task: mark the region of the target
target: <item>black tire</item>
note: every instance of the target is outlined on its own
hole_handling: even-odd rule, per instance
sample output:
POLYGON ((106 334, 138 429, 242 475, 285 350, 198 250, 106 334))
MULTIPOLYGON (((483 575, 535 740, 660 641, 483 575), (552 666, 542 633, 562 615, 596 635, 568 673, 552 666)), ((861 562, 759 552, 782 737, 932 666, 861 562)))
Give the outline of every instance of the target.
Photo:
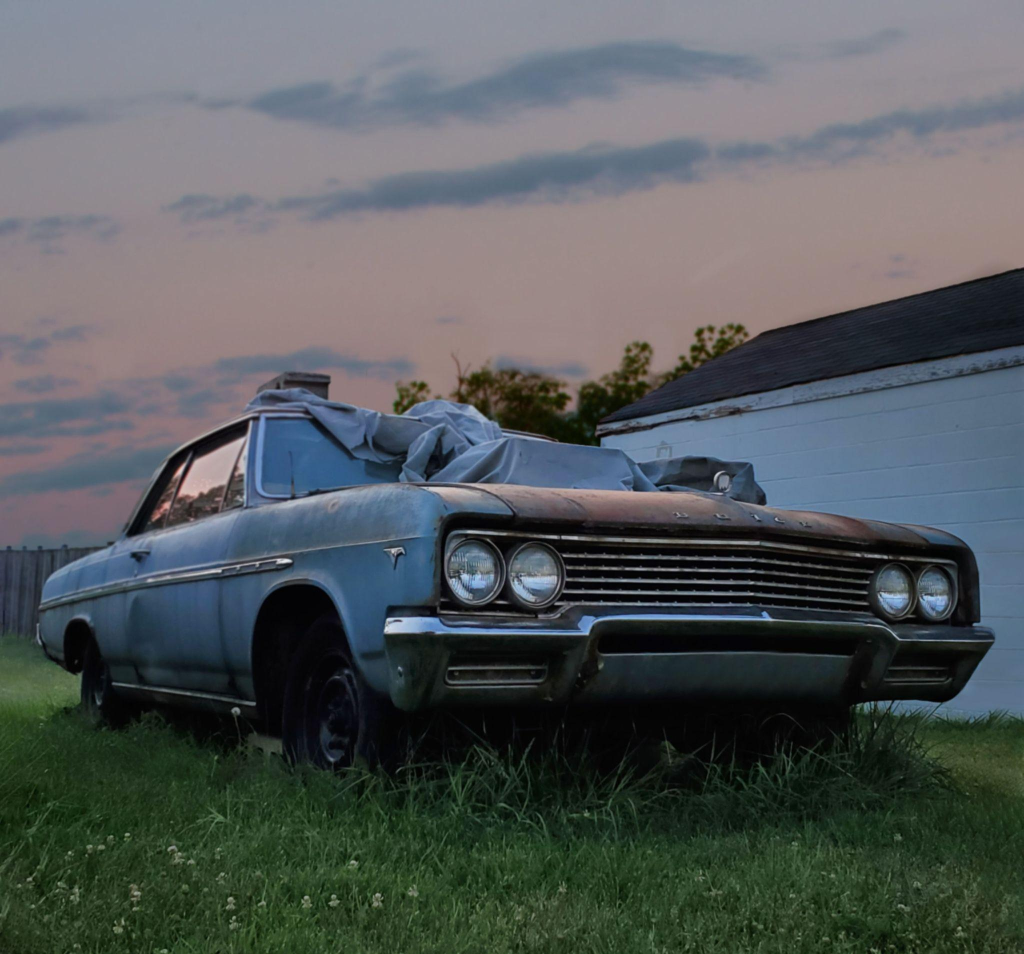
POLYGON ((371 690, 353 661, 341 626, 333 615, 325 615, 312 624, 290 660, 286 681, 282 717, 282 742, 284 755, 292 764, 308 764, 335 771, 349 767, 359 761, 370 767, 390 767, 397 751, 397 713, 390 701, 371 690))
POLYGON ((80 687, 82 711, 97 725, 105 725, 114 727, 123 725, 128 717, 128 710, 123 700, 118 697, 112 685, 109 667, 103 658, 95 641, 90 639, 84 653, 80 687))

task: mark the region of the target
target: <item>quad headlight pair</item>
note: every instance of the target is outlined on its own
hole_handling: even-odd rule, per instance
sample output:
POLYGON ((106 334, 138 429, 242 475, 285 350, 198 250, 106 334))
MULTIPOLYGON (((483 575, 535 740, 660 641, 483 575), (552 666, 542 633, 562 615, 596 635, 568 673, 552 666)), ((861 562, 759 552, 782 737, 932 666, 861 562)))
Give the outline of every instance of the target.
POLYGON ((448 588, 457 601, 467 606, 479 607, 493 601, 504 589, 510 599, 524 609, 539 610, 551 605, 561 593, 565 579, 564 565, 558 553, 545 543, 523 542, 503 556, 496 546, 488 540, 469 537, 449 545, 445 559, 445 574, 448 588))
POLYGON ((882 617, 893 621, 902 619, 915 612, 922 618, 930 622, 945 620, 951 615, 956 605, 957 591, 955 580, 948 570, 938 565, 928 565, 915 574, 905 565, 898 563, 889 563, 880 568, 872 578, 870 594, 873 607, 882 617))

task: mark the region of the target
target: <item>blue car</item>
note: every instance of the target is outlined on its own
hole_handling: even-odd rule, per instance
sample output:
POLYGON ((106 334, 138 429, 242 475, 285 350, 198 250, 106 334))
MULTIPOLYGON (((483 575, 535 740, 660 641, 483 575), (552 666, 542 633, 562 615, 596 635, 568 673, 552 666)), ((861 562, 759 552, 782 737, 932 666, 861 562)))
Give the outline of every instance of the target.
POLYGON ((412 480, 402 454, 360 452, 331 430, 315 402, 290 399, 252 405, 243 415, 181 447, 161 466, 115 543, 57 571, 43 588, 39 642, 48 656, 81 679, 83 706, 111 722, 141 703, 235 712, 281 738, 288 758, 330 768, 381 760, 391 750, 402 714, 447 707, 610 707, 673 714, 701 706, 770 706, 781 710, 841 713, 866 700, 947 700, 958 694, 993 641, 992 631, 979 626, 979 580, 974 556, 962 541, 939 530, 776 509, 730 496, 728 475, 699 490, 662 492, 596 488, 558 471, 559 454, 598 469, 607 463, 637 469, 616 451, 552 444, 507 434, 472 448, 480 456, 470 480, 451 481, 451 466, 412 480), (533 483, 514 477, 531 454, 548 462, 533 483), (512 470, 478 469, 499 456, 512 470))

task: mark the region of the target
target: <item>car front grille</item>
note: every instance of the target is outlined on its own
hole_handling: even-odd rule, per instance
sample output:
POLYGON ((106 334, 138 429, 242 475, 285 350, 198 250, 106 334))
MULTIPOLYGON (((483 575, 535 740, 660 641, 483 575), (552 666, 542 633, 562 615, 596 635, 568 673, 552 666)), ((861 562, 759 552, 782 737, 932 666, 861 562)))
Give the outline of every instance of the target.
POLYGON ((844 611, 869 611, 868 588, 875 565, 852 556, 833 552, 808 553, 798 548, 762 544, 702 546, 574 541, 559 549, 566 566, 567 582, 562 596, 565 603, 653 605, 688 604, 717 606, 754 605, 844 611))
MULTIPOLYGON (((690 540, 511 534, 489 532, 471 534, 487 536, 501 548, 530 539, 542 540, 558 550, 566 567, 566 585, 558 602, 544 611, 543 615, 553 615, 570 605, 687 606, 754 606, 864 613, 871 613, 868 594, 871 577, 885 557, 824 548, 759 540, 690 540)), ((505 615, 518 609, 503 596, 479 612, 505 615)), ((441 604, 442 611, 466 612, 448 597, 441 604)))

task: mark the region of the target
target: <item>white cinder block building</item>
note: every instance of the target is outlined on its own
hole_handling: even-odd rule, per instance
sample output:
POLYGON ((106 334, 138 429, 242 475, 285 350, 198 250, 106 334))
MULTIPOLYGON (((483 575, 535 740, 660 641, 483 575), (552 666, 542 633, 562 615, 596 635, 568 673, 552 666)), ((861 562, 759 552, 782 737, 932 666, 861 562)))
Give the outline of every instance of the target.
POLYGON ((996 630, 997 642, 962 693, 946 707, 973 714, 1001 709, 1024 715, 1024 268, 898 300, 771 330, 610 416, 601 425, 602 444, 622 449, 639 461, 661 456, 694 455, 751 461, 772 505, 941 527, 963 538, 976 552, 982 585, 982 622, 996 630))

